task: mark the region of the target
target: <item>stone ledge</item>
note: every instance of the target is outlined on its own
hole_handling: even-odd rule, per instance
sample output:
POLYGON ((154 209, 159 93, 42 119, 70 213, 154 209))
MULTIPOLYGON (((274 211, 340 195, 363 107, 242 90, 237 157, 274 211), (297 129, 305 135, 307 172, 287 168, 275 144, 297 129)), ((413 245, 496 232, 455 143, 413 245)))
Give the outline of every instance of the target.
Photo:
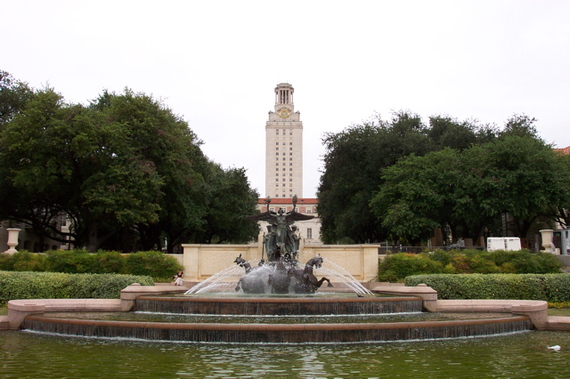
POLYGON ((0 316, 0 331, 4 330, 8 330, 10 329, 9 326, 8 316, 0 316))
POLYGON ((570 331, 570 317, 556 316, 549 316, 547 319, 545 330, 552 331, 570 331))
POLYGON ((81 312, 85 311, 98 312, 117 312, 122 311, 122 302, 118 299, 26 299, 24 300, 10 300, 8 303, 8 329, 15 330, 19 329, 25 317, 31 314, 39 314, 47 312, 81 312))
POLYGON ((421 297, 425 301, 432 301, 437 300, 437 291, 426 285, 421 285, 410 287, 402 285, 384 285, 374 286, 370 291, 377 293, 394 295, 413 296, 421 297))
POLYGON ((8 307, 9 311, 26 311, 57 312, 92 311, 121 311, 120 303, 122 302, 118 299, 28 299, 24 300, 10 300, 8 303, 8 307))
POLYGON ((436 291, 424 284, 413 287, 380 285, 372 288, 372 292, 388 294, 395 294, 421 297, 423 300, 423 305, 426 310, 430 312, 455 313, 466 313, 470 312, 489 313, 506 313, 527 315, 531 320, 535 328, 539 330, 545 330, 549 326, 547 312, 548 305, 546 301, 526 300, 451 300, 438 300, 436 291))

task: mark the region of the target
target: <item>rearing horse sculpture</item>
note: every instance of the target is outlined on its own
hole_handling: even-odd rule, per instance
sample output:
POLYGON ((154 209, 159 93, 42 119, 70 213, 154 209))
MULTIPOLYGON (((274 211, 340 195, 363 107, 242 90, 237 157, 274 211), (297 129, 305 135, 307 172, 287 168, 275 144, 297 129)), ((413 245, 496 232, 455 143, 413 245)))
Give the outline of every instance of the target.
POLYGON ((294 289, 295 293, 313 293, 319 288, 320 288, 324 281, 328 281, 328 287, 333 287, 329 279, 323 276, 319 281, 313 273, 314 267, 319 268, 321 267, 323 262, 323 257, 318 256, 311 259, 305 264, 305 268, 302 270, 289 269, 296 279, 296 284, 294 285, 294 289))

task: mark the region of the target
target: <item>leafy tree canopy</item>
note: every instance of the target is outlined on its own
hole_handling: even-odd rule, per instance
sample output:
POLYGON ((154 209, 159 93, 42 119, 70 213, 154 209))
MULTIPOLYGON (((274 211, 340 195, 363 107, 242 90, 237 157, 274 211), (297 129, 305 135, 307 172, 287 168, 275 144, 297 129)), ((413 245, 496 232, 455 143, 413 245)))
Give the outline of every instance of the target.
POLYGON ((168 247, 170 251, 180 242, 190 242, 187 238, 205 234, 220 241, 231 242, 249 240, 257 235, 257 229, 248 223, 235 221, 238 214, 255 210, 257 195, 249 186, 243 169, 224 170, 206 158, 199 147, 201 143, 186 122, 160 102, 147 95, 126 90, 120 94, 105 92, 87 105, 66 103, 61 95, 50 89, 29 92, 23 84, 17 84, 10 76, 10 80, 0 79, 4 88, 24 94, 22 102, 7 100, 0 95, 0 109, 10 109, 0 130, 0 217, 24 222, 32 226, 39 235, 62 241, 71 236, 77 246, 86 246, 90 251, 100 247, 128 251, 161 248, 165 239, 169 241, 168 247), (221 208, 241 210, 235 214, 232 232, 222 233, 229 221, 221 217, 211 217, 214 211, 222 212, 221 208), (63 216, 72 220, 70 233, 62 233, 56 224, 63 216))
POLYGON ((491 125, 480 125, 475 121, 458 121, 447 116, 430 116, 428 126, 423 125, 418 117, 406 112, 399 112, 388 122, 380 120, 351 127, 341 133, 326 135, 324 142, 326 147, 325 166, 319 189, 319 213, 322 218, 322 234, 325 242, 332 243, 347 239, 355 242, 382 241, 388 238, 414 244, 430 237, 435 227, 450 228, 455 237, 473 238, 494 230, 500 235, 503 215, 508 214, 512 223, 508 227, 521 237, 526 237, 538 221, 567 220, 568 193, 570 186, 567 157, 560 157, 538 137, 534 124, 537 120, 523 115, 515 115, 507 121, 502 131, 491 125))

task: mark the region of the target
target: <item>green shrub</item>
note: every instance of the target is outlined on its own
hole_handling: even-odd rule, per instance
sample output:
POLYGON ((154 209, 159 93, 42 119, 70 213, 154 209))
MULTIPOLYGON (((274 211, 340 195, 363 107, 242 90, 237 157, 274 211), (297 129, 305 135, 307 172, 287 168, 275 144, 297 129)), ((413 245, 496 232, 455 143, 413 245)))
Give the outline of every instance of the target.
POLYGON ((380 281, 398 281, 410 275, 415 275, 425 273, 441 273, 446 271, 442 263, 429 259, 426 253, 418 254, 399 253, 386 257, 379 265, 379 275, 378 277, 380 281))
POLYGON ((438 291, 438 298, 443 299, 514 299, 543 300, 551 302, 563 302, 570 301, 570 274, 458 274, 452 275, 436 274, 434 275, 420 275, 410 276, 405 279, 406 286, 414 286, 423 283, 438 291))
POLYGON ((117 273, 126 274, 133 273, 128 270, 126 257, 120 253, 116 251, 103 251, 101 250, 96 252, 97 259, 98 265, 96 273, 117 273))
POLYGON ((102 274, 77 274, 34 272, 12 272, 0 271, 0 306, 4 306, 9 300, 16 299, 68 298, 118 298, 122 289, 135 282, 144 285, 154 285, 152 278, 145 276, 102 274))
POLYGON ((378 281, 402 281, 406 276, 422 274, 453 273, 482 273, 486 274, 497 273, 510 273, 517 274, 532 273, 536 274, 559 273, 562 266, 554 255, 546 253, 532 253, 526 250, 516 251, 496 251, 492 252, 473 250, 456 250, 450 251, 436 250, 432 252, 417 254, 398 253, 389 256, 379 264, 379 270, 378 281))
POLYGON ((0 254, 0 270, 7 271, 46 271, 46 256, 42 254, 32 253, 23 250, 17 252, 12 255, 4 253, 0 254))
POLYGON ((7 271, 42 271, 68 273, 83 273, 102 274, 111 273, 141 275, 150 275, 157 279, 165 279, 169 281, 177 270, 181 267, 176 259, 157 251, 142 252, 125 255, 115 251, 99 251, 92 253, 79 249, 69 251, 55 250, 43 254, 23 252, 18 252, 12 255, 6 254, 0 254, 0 270, 7 271))
POLYGON ((66 251, 56 250, 48 251, 47 254, 48 271, 52 272, 73 273, 99 273, 97 254, 91 254, 85 250, 75 249, 66 251))
POLYGON ((131 274, 136 275, 146 275, 158 278, 172 278, 179 268, 181 268, 178 262, 175 258, 156 251, 147 251, 145 252, 140 252, 129 254, 127 260, 127 265, 131 274))

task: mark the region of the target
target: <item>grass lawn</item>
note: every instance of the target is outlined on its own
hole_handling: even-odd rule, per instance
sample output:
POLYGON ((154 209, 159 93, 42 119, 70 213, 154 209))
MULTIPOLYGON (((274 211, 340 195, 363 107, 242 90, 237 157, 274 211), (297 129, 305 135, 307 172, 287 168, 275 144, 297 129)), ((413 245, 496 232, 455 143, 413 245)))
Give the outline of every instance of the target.
POLYGON ((8 311, 7 307, 0 307, 0 316, 5 315, 9 314, 8 313, 8 311))
POLYGON ((548 315, 551 316, 561 316, 570 317, 570 308, 549 308, 548 311, 548 315))

